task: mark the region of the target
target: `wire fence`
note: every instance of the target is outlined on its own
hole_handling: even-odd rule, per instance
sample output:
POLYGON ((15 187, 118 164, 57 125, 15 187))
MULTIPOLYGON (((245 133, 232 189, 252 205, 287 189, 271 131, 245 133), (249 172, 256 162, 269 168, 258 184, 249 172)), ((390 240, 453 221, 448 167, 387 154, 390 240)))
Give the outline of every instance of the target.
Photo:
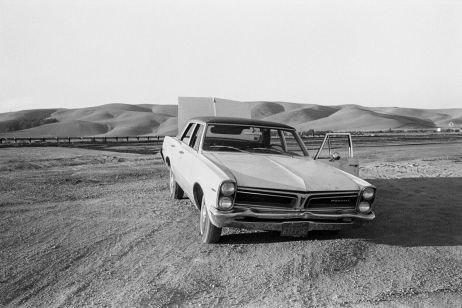
MULTIPOLYGON (((142 136, 99 136, 67 137, 63 136, 57 137, 16 137, 12 136, 4 137, 0 137, 0 147, 19 146, 42 146, 65 145, 69 146, 90 144, 99 145, 124 144, 147 144, 155 146, 160 146, 164 140, 164 136, 150 135, 144 135, 142 136)), ((443 133, 441 134, 403 134, 363 135, 353 136, 354 146, 375 146, 413 144, 446 143, 449 142, 462 142, 462 133, 443 133)), ((314 150, 318 149, 323 140, 324 136, 302 136, 303 141, 309 150, 314 150)))
POLYGON ((104 136, 100 137, 96 136, 88 136, 86 137, 0 137, 0 144, 5 145, 23 145, 38 144, 36 145, 45 144, 56 144, 65 143, 69 144, 78 143, 82 144, 83 143, 136 143, 145 142, 162 143, 165 136, 120 136, 108 137, 104 136))

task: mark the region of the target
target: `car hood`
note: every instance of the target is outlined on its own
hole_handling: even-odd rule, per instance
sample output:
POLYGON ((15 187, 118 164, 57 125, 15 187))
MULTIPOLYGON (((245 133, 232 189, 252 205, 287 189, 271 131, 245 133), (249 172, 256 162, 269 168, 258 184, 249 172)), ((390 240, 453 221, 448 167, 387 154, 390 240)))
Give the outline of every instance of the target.
POLYGON ((231 174, 236 179, 238 186, 261 188, 301 191, 324 191, 347 190, 359 190, 363 185, 367 183, 356 177, 324 163, 309 157, 294 157, 279 155, 264 154, 230 153, 209 153, 203 154, 224 171, 231 174))

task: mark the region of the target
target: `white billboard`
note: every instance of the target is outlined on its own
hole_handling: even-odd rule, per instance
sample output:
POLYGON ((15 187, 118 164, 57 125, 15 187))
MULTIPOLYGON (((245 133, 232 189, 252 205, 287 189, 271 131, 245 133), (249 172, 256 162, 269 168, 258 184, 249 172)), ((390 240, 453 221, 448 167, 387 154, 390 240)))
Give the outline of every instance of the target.
POLYGON ((243 102, 224 99, 209 97, 178 97, 178 132, 180 133, 188 120, 195 117, 206 116, 251 118, 250 104, 243 102))

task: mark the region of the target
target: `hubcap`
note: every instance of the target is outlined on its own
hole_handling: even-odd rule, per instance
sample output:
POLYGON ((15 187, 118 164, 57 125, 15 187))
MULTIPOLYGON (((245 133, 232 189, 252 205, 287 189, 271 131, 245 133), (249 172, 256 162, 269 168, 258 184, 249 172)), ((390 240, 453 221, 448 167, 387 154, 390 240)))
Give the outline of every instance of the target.
POLYGON ((170 179, 169 183, 170 193, 173 194, 174 190, 174 188, 175 182, 173 173, 170 169, 170 179))
POLYGON ((205 226, 206 217, 207 213, 206 206, 204 202, 203 201, 201 205, 200 220, 200 230, 201 234, 204 234, 205 226))

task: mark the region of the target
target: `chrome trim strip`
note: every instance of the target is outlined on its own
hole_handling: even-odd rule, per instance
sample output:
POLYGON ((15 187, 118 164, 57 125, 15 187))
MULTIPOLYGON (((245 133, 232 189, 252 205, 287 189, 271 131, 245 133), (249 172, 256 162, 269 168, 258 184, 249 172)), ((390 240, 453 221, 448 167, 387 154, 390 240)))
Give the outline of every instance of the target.
POLYGON ((279 130, 284 130, 289 131, 296 132, 296 129, 291 127, 282 127, 265 125, 257 124, 243 124, 235 123, 217 122, 207 122, 207 125, 218 125, 237 126, 241 126, 248 127, 246 126, 254 127, 269 128, 279 130))
POLYGON ((326 194, 333 193, 356 193, 359 191, 355 190, 346 190, 326 191, 302 191, 294 190, 274 189, 262 188, 256 187, 242 186, 238 186, 238 189, 246 190, 250 190, 266 192, 286 193, 291 194, 318 194, 322 193, 326 194))
POLYGON ((271 196, 278 197, 283 197, 297 199, 297 195, 293 194, 289 194, 285 193, 284 194, 272 193, 260 192, 256 191, 252 191, 240 190, 238 188, 237 193, 241 192, 241 193, 257 195, 271 196))

